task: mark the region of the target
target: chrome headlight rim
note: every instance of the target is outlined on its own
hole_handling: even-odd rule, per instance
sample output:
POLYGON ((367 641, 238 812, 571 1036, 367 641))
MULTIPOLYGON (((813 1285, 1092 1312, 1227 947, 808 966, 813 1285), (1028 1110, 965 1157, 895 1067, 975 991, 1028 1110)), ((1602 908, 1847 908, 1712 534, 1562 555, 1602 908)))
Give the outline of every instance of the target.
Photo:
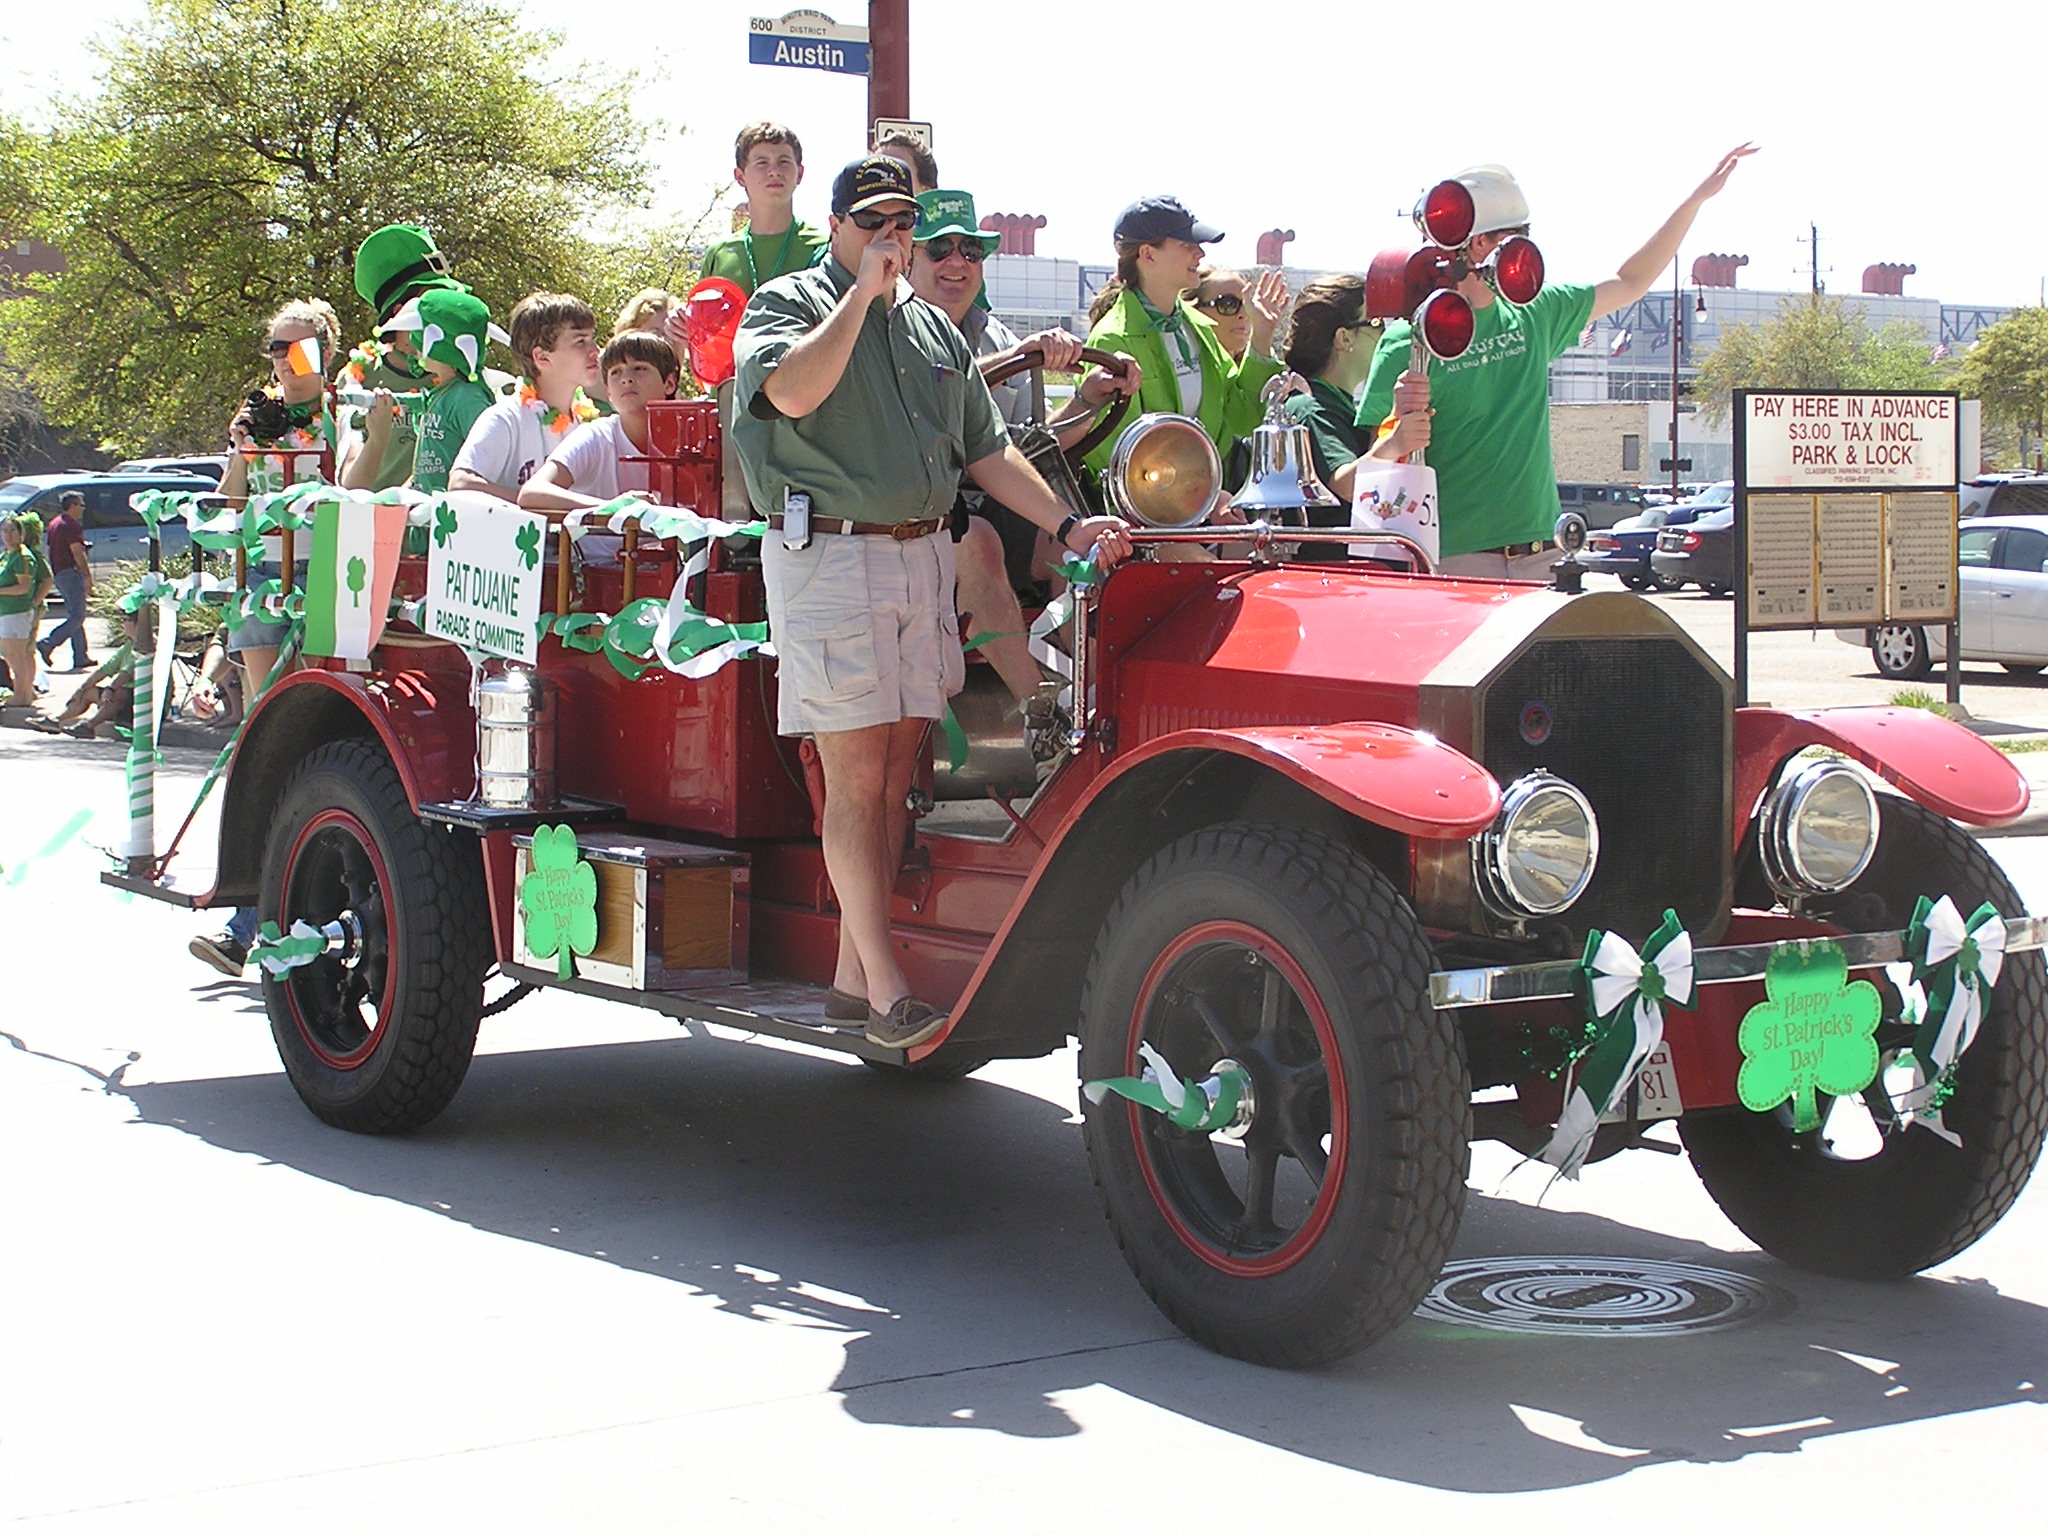
POLYGON ((1781 898, 1793 899, 1838 893, 1853 884, 1867 870, 1878 845, 1882 823, 1877 796, 1865 774, 1841 761, 1820 761, 1783 775, 1767 796, 1759 818, 1758 845, 1766 880, 1781 898), (1865 827, 1860 853, 1845 866, 1838 858, 1833 870, 1818 870, 1799 837, 1808 812, 1828 812, 1831 802, 1838 815, 1843 791, 1848 791, 1850 805, 1863 810, 1865 827))
POLYGON ((1492 825, 1472 842, 1472 858, 1476 887, 1485 906, 1497 916, 1512 920, 1555 916, 1570 909, 1585 893, 1598 867, 1599 837, 1598 820, 1586 795, 1567 780, 1541 769, 1517 779, 1503 790, 1501 810, 1492 825), (1560 798, 1582 818, 1585 830, 1580 868, 1553 897, 1534 895, 1514 862, 1527 851, 1522 842, 1534 830, 1537 817, 1553 814, 1560 798))
POLYGON ((1106 496, 1113 510, 1141 526, 1171 530, 1194 528, 1205 524, 1223 483, 1222 465, 1213 440, 1197 418, 1178 413, 1150 411, 1121 428, 1102 476, 1106 496), (1163 429, 1186 435, 1190 444, 1203 448, 1209 488, 1202 513, 1182 522, 1165 522, 1147 515, 1130 494, 1127 481, 1133 455, 1147 437, 1163 429))

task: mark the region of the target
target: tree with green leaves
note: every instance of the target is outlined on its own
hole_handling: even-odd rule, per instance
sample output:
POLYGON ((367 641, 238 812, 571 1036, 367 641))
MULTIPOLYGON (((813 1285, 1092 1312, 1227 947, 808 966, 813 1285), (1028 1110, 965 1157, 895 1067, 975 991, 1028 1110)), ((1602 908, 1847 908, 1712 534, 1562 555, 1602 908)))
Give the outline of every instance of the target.
POLYGON ((1985 329, 1965 356, 1955 380, 1963 395, 1981 400, 1987 428, 2004 429, 1999 446, 2013 450, 1999 455, 2002 461, 2017 459, 2018 433, 2031 433, 2038 441, 2048 420, 2048 308, 2032 306, 2016 310, 2003 321, 1985 329))
POLYGON ((1738 388, 1923 390, 1947 387, 1945 375, 1920 327, 1898 320, 1873 331, 1861 306, 1839 298, 1813 295, 1786 297, 1773 321, 1728 327, 1702 361, 1694 388, 1704 415, 1717 425, 1728 417, 1732 391, 1738 388))
POLYGON ((524 29, 512 10, 489 0, 412 0, 400 7, 335 0, 153 0, 146 20, 102 45, 104 92, 63 110, 47 134, 0 136, 0 187, 26 177, 28 229, 65 252, 67 272, 35 281, 27 297, 0 303, 0 350, 23 366, 49 414, 125 453, 215 447, 240 394, 267 375, 253 349, 265 317, 286 300, 311 294, 336 304, 349 336, 367 335, 374 319, 352 290, 352 254, 363 235, 388 222, 420 223, 434 232, 455 273, 502 315, 524 293, 541 288, 597 293, 618 286, 602 250, 581 232, 638 201, 646 175, 627 82, 551 74, 558 36, 524 29))

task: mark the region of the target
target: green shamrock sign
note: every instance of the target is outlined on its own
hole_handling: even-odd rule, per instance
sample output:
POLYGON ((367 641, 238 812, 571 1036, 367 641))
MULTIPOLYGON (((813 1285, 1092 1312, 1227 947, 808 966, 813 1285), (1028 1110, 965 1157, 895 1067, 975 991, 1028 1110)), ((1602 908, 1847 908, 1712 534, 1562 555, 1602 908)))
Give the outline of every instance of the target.
POLYGON ((1874 1035, 1882 1013, 1878 990, 1868 981, 1848 982, 1846 961, 1840 946, 1824 940, 1779 948, 1768 960, 1765 977, 1768 1000, 1749 1009, 1740 1027, 1739 1043, 1745 1059, 1738 1075, 1737 1093, 1744 1106, 1761 1114, 1791 1100, 1795 1131, 1817 1130, 1821 1120, 1815 1092, 1839 1096, 1859 1093, 1875 1079, 1880 1065, 1874 1035))
POLYGON ((433 537, 436 547, 444 547, 456 531, 457 519, 455 508, 444 500, 435 504, 433 537))
POLYGON ((540 532, 538 523, 527 523, 519 529, 515 536, 515 543, 525 568, 530 571, 539 564, 540 558, 538 550, 540 532))
POLYGON ((366 586, 367 568, 361 556, 350 558, 346 571, 347 586, 352 594, 352 606, 360 606, 362 594, 366 586))
POLYGON ((573 975, 573 955, 589 955, 597 941, 596 878, 592 865, 578 856, 578 846, 573 827, 561 825, 537 827, 532 838, 532 869, 520 884, 519 897, 525 922, 528 948, 536 955, 556 957, 559 979, 567 980, 573 975))

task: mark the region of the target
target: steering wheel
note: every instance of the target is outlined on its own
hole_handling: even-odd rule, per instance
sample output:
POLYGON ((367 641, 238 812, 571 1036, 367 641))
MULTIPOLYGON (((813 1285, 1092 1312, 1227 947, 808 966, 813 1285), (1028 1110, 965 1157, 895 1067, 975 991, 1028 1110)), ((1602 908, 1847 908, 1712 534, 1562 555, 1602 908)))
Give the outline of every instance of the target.
MULTIPOLYGON (((1073 447, 1064 450, 1065 458, 1078 472, 1084 459, 1117 430, 1128 413, 1135 396, 1119 393, 1110 404, 1101 417, 1073 447)), ((1043 348, 1032 347, 1025 350, 985 375, 984 382, 991 386, 998 385, 1023 372, 1044 366, 1043 348)), ((1102 367, 1114 374, 1122 371, 1122 361, 1116 354, 1085 346, 1080 356, 1084 365, 1102 367)))

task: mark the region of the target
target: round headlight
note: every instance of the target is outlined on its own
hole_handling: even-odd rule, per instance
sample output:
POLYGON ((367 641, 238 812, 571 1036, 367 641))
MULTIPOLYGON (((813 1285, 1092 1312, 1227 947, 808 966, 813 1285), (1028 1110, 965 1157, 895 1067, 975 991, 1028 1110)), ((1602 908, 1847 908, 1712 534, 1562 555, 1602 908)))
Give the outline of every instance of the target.
POLYGON ((1862 874, 1876 849, 1880 818, 1875 795, 1863 775, 1841 762, 1814 763, 1782 779, 1766 802, 1758 832, 1766 878, 1781 895, 1791 896, 1841 891, 1862 874))
POLYGON ((1476 880, 1484 902, 1499 915, 1513 918, 1552 915, 1566 910, 1583 894, 1594 873, 1598 857, 1598 827, 1592 807, 1581 791, 1558 776, 1538 771, 1514 781, 1503 794, 1502 810, 1495 822, 1473 845, 1476 880))
POLYGON ((1122 516, 1151 527, 1172 529, 1197 527, 1207 516, 1223 483, 1218 453, 1205 428, 1193 418, 1169 413, 1148 413, 1123 429, 1116 442, 1104 478, 1111 504, 1122 516))

